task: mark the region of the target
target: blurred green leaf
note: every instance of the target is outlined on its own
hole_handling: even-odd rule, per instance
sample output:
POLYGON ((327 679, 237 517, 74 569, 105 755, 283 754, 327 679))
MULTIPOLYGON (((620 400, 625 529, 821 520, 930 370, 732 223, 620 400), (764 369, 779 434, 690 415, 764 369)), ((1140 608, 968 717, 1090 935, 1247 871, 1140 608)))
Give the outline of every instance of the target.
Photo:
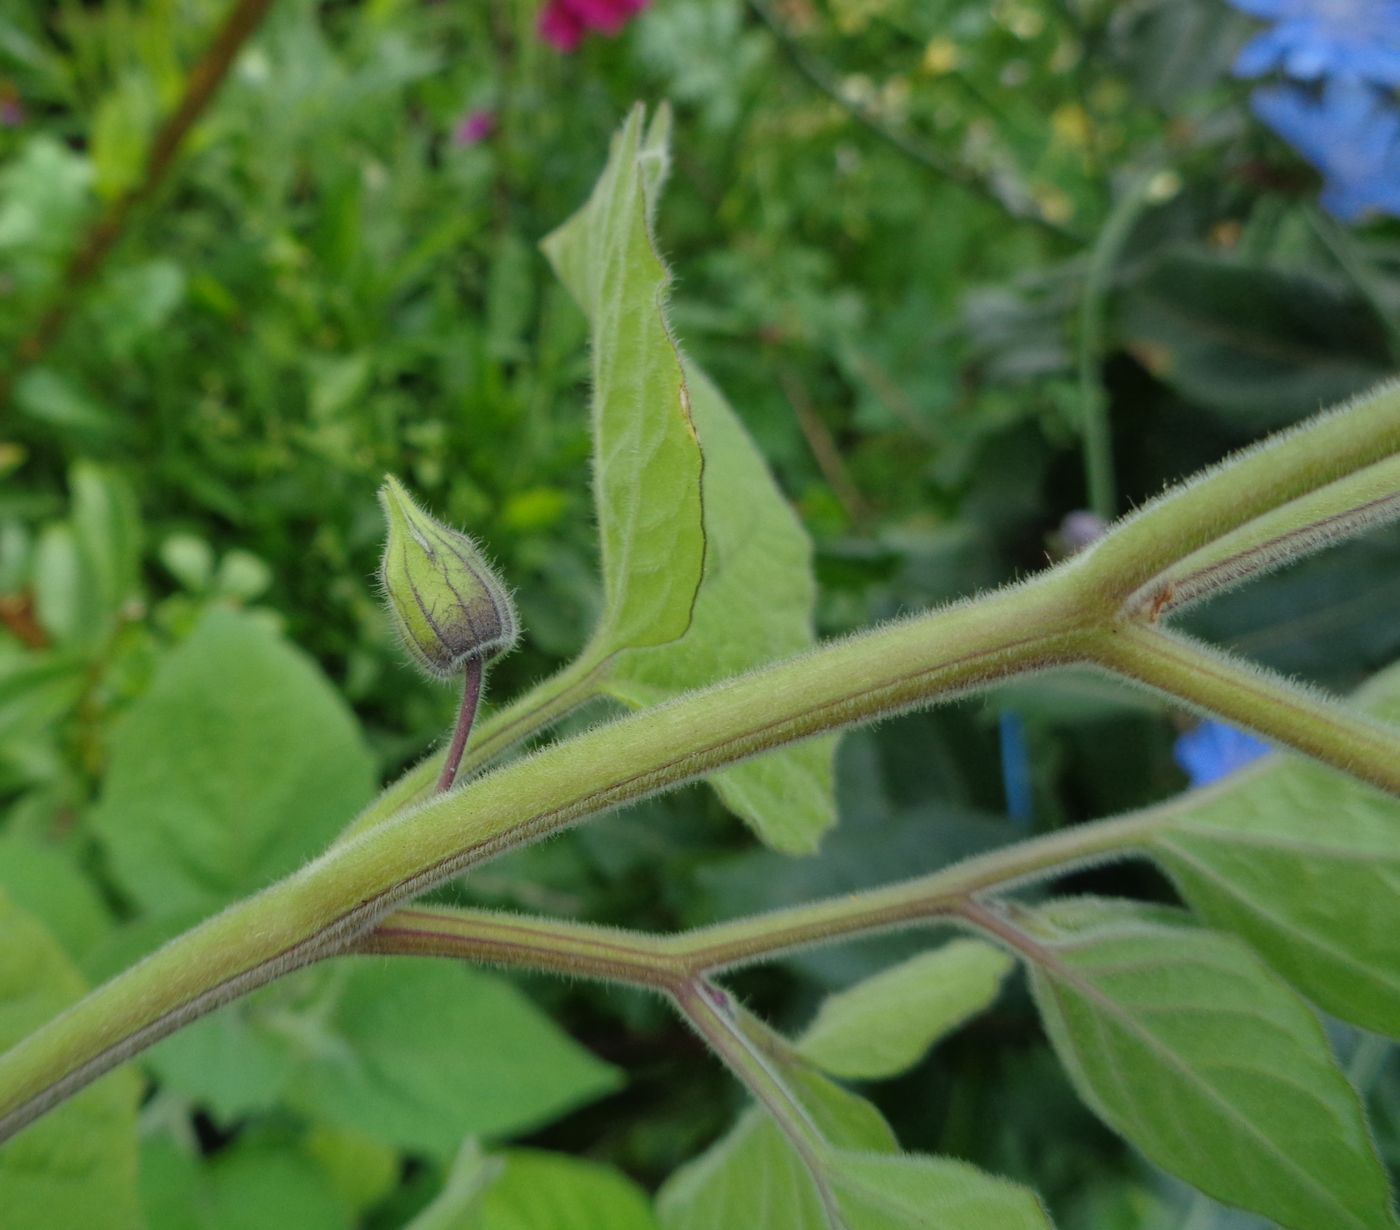
POLYGON ((99 636, 107 636, 125 605, 138 590, 142 547, 141 523, 134 492, 124 478, 112 470, 86 461, 77 461, 69 474, 72 503, 71 517, 76 545, 92 584, 95 608, 102 613, 100 626, 92 631, 99 636))
POLYGON ((1290 1230, 1380 1230, 1395 1226, 1385 1173, 1375 1152, 1360 1101, 1336 1064, 1318 1020, 1240 941, 1195 927, 1180 912, 1086 899, 1053 903, 1033 915, 1032 984, 1047 1030, 1081 1097, 1150 1159, 1222 1201, 1262 1213, 1290 1230))
POLYGON ((227 553, 220 562, 214 581, 215 592, 245 603, 251 602, 263 596, 274 580, 272 571, 262 559, 250 553, 235 548, 227 553))
POLYGON ((186 282, 184 271, 171 260, 155 259, 121 271, 106 279, 89 307, 103 343, 114 359, 121 361, 129 359, 141 344, 159 339, 159 332, 180 306, 185 298, 186 282))
POLYGON ((189 591, 199 594, 208 587, 213 576, 214 552, 209 543, 196 535, 184 533, 174 533, 162 542, 159 552, 161 562, 174 578, 189 591))
POLYGON ((8 894, 9 900, 44 926, 61 945, 70 960, 79 961, 105 936, 112 926, 110 912, 93 881, 86 875, 67 849, 15 836, 0 836, 0 892, 8 894))
MULTIPOLYGON (((1236 932, 1249 941, 1276 970, 1330 1012, 1370 1030, 1400 1038, 1400 934, 1381 905, 1400 895, 1400 801, 1300 757, 1274 757, 1173 808, 1169 824, 1151 841, 1150 853, 1166 868, 1193 909, 1212 925, 1236 932)), ((1400 722, 1400 665, 1373 679, 1359 699, 1381 721, 1400 722)))
POLYGON ((141 1150, 142 1194, 148 1230, 280 1230, 283 1226, 300 1230, 350 1230, 356 1224, 348 1208, 339 1201, 327 1177, 312 1159, 300 1154, 279 1139, 242 1138, 203 1162, 165 1136, 144 1141, 141 1150))
POLYGON ((122 424, 117 414, 107 403, 68 377, 59 374, 51 368, 40 366, 27 371, 15 382, 12 401, 18 410, 38 423, 96 438, 109 438, 121 430, 122 424))
POLYGON ((207 613, 189 639, 163 661, 147 692, 127 712, 112 735, 110 769, 92 821, 121 889, 150 914, 202 907, 211 911, 293 870, 328 841, 373 793, 374 764, 351 713, 316 666, 296 649, 251 616, 216 608, 207 613))
POLYGON ((398 1151, 375 1140, 361 1131, 318 1124, 305 1136, 306 1153, 317 1161, 344 1203, 358 1212, 372 1208, 392 1193, 399 1183, 402 1160, 398 1151))
POLYGON ((1148 369, 1196 403, 1230 416, 1253 433, 1283 425, 1358 394, 1392 373, 1384 332, 1367 305, 1317 278, 1192 254, 1168 256, 1124 296, 1119 331, 1148 369))
POLYGON ((69 524, 59 522, 46 525, 38 537, 33 562, 33 583, 36 616, 45 631, 60 646, 77 648, 85 647, 100 638, 107 614, 98 585, 98 579, 81 550, 75 532, 69 524))
MULTIPOLYGON (((50 730, 55 722, 72 708, 87 687, 89 665, 84 658, 66 653, 17 652, 0 656, 0 744, 12 737, 50 730)), ((45 568, 72 562, 65 548, 61 559, 46 561, 45 568)), ((45 602, 52 603, 62 600, 51 591, 45 602)), ((49 577, 48 585, 58 585, 62 577, 49 577)))
POLYGON ((483 1151, 478 1141, 473 1138, 465 1141, 451 1163, 441 1189, 429 1204, 418 1213, 403 1230, 462 1230, 468 1226, 475 1230, 480 1213, 481 1198, 486 1190, 500 1175, 504 1167, 504 1160, 498 1156, 488 1157, 483 1151))
POLYGON ((232 1126, 251 1115, 274 1111, 285 1096, 288 1085, 304 1060, 297 1036, 303 1017, 295 988, 306 983, 306 974, 301 979, 267 989, 195 1022, 157 1043, 142 1059, 163 1088, 187 1098, 217 1124, 232 1126))
MULTIPOLYGON (((139 1083, 130 1070, 118 1072, 76 1096, 0 1148, 0 1219, 7 1230, 50 1230, 62 1226, 99 1226, 113 1230, 138 1230, 142 1223, 137 1193, 137 1152, 136 1119, 139 1083)), ((0 1049, 7 1048, 56 1015, 87 990, 70 960, 43 926, 0 894, 0 1049)))
POLYGON ((962 938, 900 964, 824 1000, 815 1019, 796 1043, 801 1054, 826 1072, 842 1078, 871 1079, 892 1076, 914 1065, 929 1047, 995 1001, 1003 981, 1015 963, 992 944, 962 938))
POLYGON ((0 172, 0 263, 13 281, 11 292, 33 297, 55 279, 91 203, 92 168, 88 160, 49 134, 40 133, 25 142, 20 151, 0 172))
POLYGON ((98 102, 93 120, 91 140, 91 155, 95 173, 95 186, 100 196, 111 199, 133 188, 140 181, 157 116, 157 104, 146 78, 132 73, 106 93, 98 102))
POLYGON ((315 1117, 358 1130, 393 1146, 448 1161, 465 1136, 502 1137, 537 1127, 569 1109, 616 1089, 620 1074, 576 1045, 542 1012, 505 980, 445 962, 403 959, 390 963, 359 959, 329 1004, 329 1013, 303 1044, 311 1060, 294 1077, 288 1099, 315 1117))

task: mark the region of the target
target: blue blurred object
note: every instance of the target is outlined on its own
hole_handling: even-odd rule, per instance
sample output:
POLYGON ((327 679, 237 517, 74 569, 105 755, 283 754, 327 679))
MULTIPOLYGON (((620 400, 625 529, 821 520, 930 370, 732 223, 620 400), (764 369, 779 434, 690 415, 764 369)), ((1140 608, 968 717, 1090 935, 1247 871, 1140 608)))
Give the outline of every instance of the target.
POLYGON ((1320 95, 1293 84, 1256 89, 1252 107, 1259 118, 1293 146, 1324 176, 1326 182, 1320 203, 1342 221, 1354 221, 1371 209, 1400 217, 1400 110, 1384 93, 1356 78, 1328 79, 1320 95))
POLYGON ((1268 745, 1251 735, 1214 720, 1206 720, 1177 739, 1174 750, 1174 760, 1188 775, 1192 789, 1215 783, 1272 751, 1268 745))
POLYGON ((1007 811, 1013 822, 1022 827, 1029 827, 1033 816, 1033 795, 1031 781, 1031 772, 1024 720, 1015 711, 1003 710, 998 719, 1002 774, 1007 811))
POLYGON ((1391 87, 1400 87, 1400 0, 1229 0, 1235 8, 1278 24, 1256 36, 1241 50, 1234 71, 1241 77, 1258 77, 1277 70, 1298 80, 1311 81, 1330 76, 1347 76, 1391 87))
POLYGON ((1355 222, 1371 212, 1400 216, 1400 103, 1393 92, 1400 87, 1400 0, 1227 0, 1235 8, 1275 23, 1246 43, 1235 63, 1236 75, 1254 78, 1279 71, 1286 80, 1254 90, 1252 102, 1256 115, 1301 154, 1325 178, 1321 206, 1343 222, 1355 222))

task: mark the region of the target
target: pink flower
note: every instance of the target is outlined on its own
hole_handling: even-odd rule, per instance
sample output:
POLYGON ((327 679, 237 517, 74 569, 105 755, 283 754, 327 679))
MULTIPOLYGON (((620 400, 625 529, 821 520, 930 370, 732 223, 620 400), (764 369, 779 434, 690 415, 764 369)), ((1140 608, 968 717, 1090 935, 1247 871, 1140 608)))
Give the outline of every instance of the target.
POLYGON ((478 109, 459 119, 453 130, 453 143, 459 147, 467 147, 481 143, 494 134, 497 122, 495 112, 484 109, 478 109))
POLYGON ((632 17, 645 8, 650 0, 549 0, 539 18, 538 33, 544 41, 562 53, 570 53, 576 50, 585 35, 593 31, 609 37, 617 35, 632 17))

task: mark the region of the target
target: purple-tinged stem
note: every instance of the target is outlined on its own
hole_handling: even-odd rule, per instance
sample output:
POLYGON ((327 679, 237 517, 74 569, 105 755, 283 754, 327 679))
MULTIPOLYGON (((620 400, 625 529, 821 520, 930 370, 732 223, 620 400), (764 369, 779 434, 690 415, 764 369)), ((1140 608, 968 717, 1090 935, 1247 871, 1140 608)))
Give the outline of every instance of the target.
POLYGON ((474 722, 480 699, 484 667, 483 659, 474 656, 466 661, 464 691, 454 735, 436 785, 436 793, 444 793, 452 787, 474 722))

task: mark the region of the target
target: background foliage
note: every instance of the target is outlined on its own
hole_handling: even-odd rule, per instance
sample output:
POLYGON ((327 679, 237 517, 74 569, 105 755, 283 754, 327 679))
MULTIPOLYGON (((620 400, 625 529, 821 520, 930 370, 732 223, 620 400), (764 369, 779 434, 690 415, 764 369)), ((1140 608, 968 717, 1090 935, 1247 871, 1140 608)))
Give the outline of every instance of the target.
MULTIPOLYGON (((1236 446, 1370 385, 1400 360, 1400 229, 1382 220, 1345 228, 1317 209, 1313 173, 1257 120, 1228 68, 1254 25, 1216 0, 983 2, 657 0, 615 40, 591 38, 566 57, 538 37, 531 5, 277 2, 155 199, 140 211, 47 356, 13 375, 0 428, 0 876, 3 948, 52 946, 67 989, 109 974, 196 918, 296 867, 451 720, 452 697, 419 681, 392 644, 371 583, 382 531, 373 493, 386 469, 402 473, 441 516, 480 535, 515 588, 526 643, 491 674, 503 700, 580 651, 603 606, 589 478, 586 322, 536 246, 588 197, 611 134, 636 97, 672 100, 679 139, 662 228, 676 329, 758 442, 815 545, 819 633, 830 636, 1019 575, 1068 550, 1066 516, 1090 503, 1081 442, 1096 410, 1107 413, 1120 510, 1236 446)), ((596 1189, 600 1226, 653 1225, 645 1192, 730 1130, 742 1094, 662 1005, 629 992, 368 959, 293 978, 161 1045, 130 1079, 63 1113, 131 1116, 142 1082, 140 1191, 103 1202, 111 1225, 451 1226, 451 1193, 491 1179, 482 1226, 565 1225, 566 1212, 533 1207, 558 1174, 596 1189)), ((846 738, 837 760, 840 823, 807 858, 761 849, 713 795, 690 789, 490 865, 454 891, 459 899, 668 930, 930 869, 969 852, 1169 796, 1185 784, 1171 751, 1184 717, 1095 680, 1055 678, 846 738)), ((27 337, 95 212, 139 181, 152 135, 226 11, 208 0, 31 4, 0 15, 0 355, 27 337)), ((855 1074, 908 1147, 966 1160, 1036 1187, 1065 1227, 1254 1227, 1174 1185, 1095 1122, 1054 1063, 1024 985, 1009 980, 990 1010, 913 1067, 855 1074)), ((1400 653, 1400 537, 1391 529, 1236 592, 1190 619, 1199 634, 1327 686, 1347 690, 1400 653)), ((732 984, 768 1020, 798 1030, 822 998, 926 946, 905 936, 803 955, 732 984)), ((1384 1050, 1335 1025, 1389 1164, 1400 1162, 1400 1073, 1384 1050)), ((1166 882, 1138 867, 1082 877, 1074 888, 1171 901, 1166 882)), ((134 1159, 94 1159, 120 1193, 134 1159)))

